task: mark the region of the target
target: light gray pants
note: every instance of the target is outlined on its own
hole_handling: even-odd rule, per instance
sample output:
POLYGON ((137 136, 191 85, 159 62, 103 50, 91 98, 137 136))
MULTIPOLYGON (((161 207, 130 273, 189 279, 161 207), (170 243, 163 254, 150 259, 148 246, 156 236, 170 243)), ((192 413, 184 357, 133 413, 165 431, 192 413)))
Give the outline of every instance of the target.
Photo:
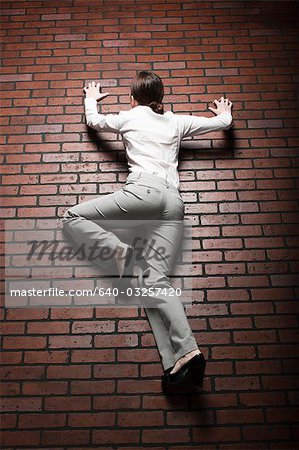
MULTIPOLYGON (((110 220, 127 221, 141 220, 145 221, 157 220, 158 225, 150 230, 151 235, 147 239, 154 251, 160 248, 165 248, 168 258, 153 258, 145 259, 147 266, 143 274, 145 288, 156 287, 171 288, 169 276, 177 249, 177 246, 181 239, 183 230, 184 204, 176 187, 169 183, 163 178, 151 173, 139 172, 130 173, 123 188, 111 194, 107 194, 92 200, 84 202, 68 209, 63 218, 63 226, 77 243, 91 243, 96 240, 100 246, 109 247, 113 252, 122 241, 113 232, 102 227, 96 221, 110 220)), ((172 291, 172 296, 164 295, 147 296, 146 300, 142 300, 159 352, 164 370, 173 366, 177 360, 187 353, 196 350, 198 346, 187 319, 182 302, 172 291)), ((104 262, 98 262, 99 265, 105 266, 104 262)), ((112 262, 107 260, 106 265, 112 262)))

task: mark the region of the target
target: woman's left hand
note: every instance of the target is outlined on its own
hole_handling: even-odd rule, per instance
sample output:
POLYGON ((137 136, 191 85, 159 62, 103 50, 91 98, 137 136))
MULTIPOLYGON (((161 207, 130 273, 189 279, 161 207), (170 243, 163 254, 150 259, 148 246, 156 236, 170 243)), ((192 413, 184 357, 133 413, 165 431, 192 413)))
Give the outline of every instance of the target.
POLYGON ((102 93, 100 92, 101 88, 99 81, 97 84, 93 81, 91 82, 89 82, 87 87, 84 87, 83 89, 86 95, 86 98, 94 98, 98 101, 99 101, 111 94, 109 92, 105 93, 102 93))

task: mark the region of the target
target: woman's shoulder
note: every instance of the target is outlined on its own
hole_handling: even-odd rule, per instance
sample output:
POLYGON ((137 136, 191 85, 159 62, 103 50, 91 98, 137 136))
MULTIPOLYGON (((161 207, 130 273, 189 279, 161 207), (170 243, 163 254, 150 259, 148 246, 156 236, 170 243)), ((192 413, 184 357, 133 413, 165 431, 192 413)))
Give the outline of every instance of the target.
MULTIPOLYGON (((148 117, 149 113, 152 117, 152 111, 150 108, 146 107, 142 107, 142 104, 141 106, 132 108, 128 110, 121 110, 117 113, 123 118, 131 118, 142 117, 143 115, 147 115, 148 117)), ((160 118, 164 116, 166 118, 175 118, 175 113, 172 112, 174 111, 169 110, 165 111, 163 115, 159 115, 160 118)), ((157 115, 158 117, 158 114, 154 114, 157 115)))

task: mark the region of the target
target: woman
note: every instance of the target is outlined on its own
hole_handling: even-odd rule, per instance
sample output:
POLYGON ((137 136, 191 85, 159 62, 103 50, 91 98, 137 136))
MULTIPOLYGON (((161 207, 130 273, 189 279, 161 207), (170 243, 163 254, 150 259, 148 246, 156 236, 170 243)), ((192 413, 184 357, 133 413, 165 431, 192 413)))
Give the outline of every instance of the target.
MULTIPOLYGON (((96 130, 120 133, 124 142, 130 171, 123 189, 77 205, 66 211, 63 222, 69 233, 78 241, 91 242, 95 240, 110 249, 115 259, 120 277, 125 273, 129 258, 134 249, 122 241, 113 233, 96 224, 96 220, 157 219, 161 221, 151 232, 156 246, 154 251, 162 247, 166 248, 170 259, 145 259, 147 265, 144 273, 144 285, 148 288, 160 286, 170 288, 169 274, 176 248, 182 234, 182 228, 176 224, 183 221, 184 213, 184 204, 179 192, 178 155, 181 140, 186 137, 230 128, 232 121, 231 109, 233 104, 223 97, 214 101, 216 108, 208 107, 216 115, 212 118, 175 114, 170 111, 164 112, 163 102, 164 88, 161 78, 155 73, 148 71, 140 71, 132 82, 130 95, 131 111, 122 111, 117 114, 99 114, 97 110, 97 101, 103 100, 109 93, 100 93, 100 83, 91 82, 84 89, 86 96, 84 101, 87 125, 96 130)), ((162 361, 164 372, 162 379, 164 388, 192 382, 194 386, 202 386, 205 367, 205 359, 196 342, 186 316, 181 300, 175 296, 170 297, 159 295, 152 296, 149 292, 146 311, 162 361)))

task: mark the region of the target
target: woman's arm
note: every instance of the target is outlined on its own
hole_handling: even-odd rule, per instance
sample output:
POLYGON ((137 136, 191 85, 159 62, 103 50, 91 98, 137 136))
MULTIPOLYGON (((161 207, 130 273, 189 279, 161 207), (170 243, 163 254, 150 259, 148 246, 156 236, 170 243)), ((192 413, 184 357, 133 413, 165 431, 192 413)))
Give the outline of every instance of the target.
POLYGON ((220 101, 214 99, 214 103, 216 106, 216 108, 208 107, 217 116, 209 118, 201 116, 189 115, 176 115, 181 131, 183 138, 190 137, 194 135, 203 134, 213 131, 218 131, 225 130, 229 129, 232 125, 233 120, 231 112, 232 104, 228 99, 224 99, 224 97, 221 97, 220 101))
POLYGON ((82 88, 86 94, 86 99, 85 97, 84 102, 86 121, 87 125, 92 128, 98 131, 104 131, 119 132, 119 114, 99 114, 97 108, 97 102, 108 96, 110 92, 106 93, 100 93, 100 83, 95 84, 94 80, 93 82, 87 84, 89 86, 82 88))

